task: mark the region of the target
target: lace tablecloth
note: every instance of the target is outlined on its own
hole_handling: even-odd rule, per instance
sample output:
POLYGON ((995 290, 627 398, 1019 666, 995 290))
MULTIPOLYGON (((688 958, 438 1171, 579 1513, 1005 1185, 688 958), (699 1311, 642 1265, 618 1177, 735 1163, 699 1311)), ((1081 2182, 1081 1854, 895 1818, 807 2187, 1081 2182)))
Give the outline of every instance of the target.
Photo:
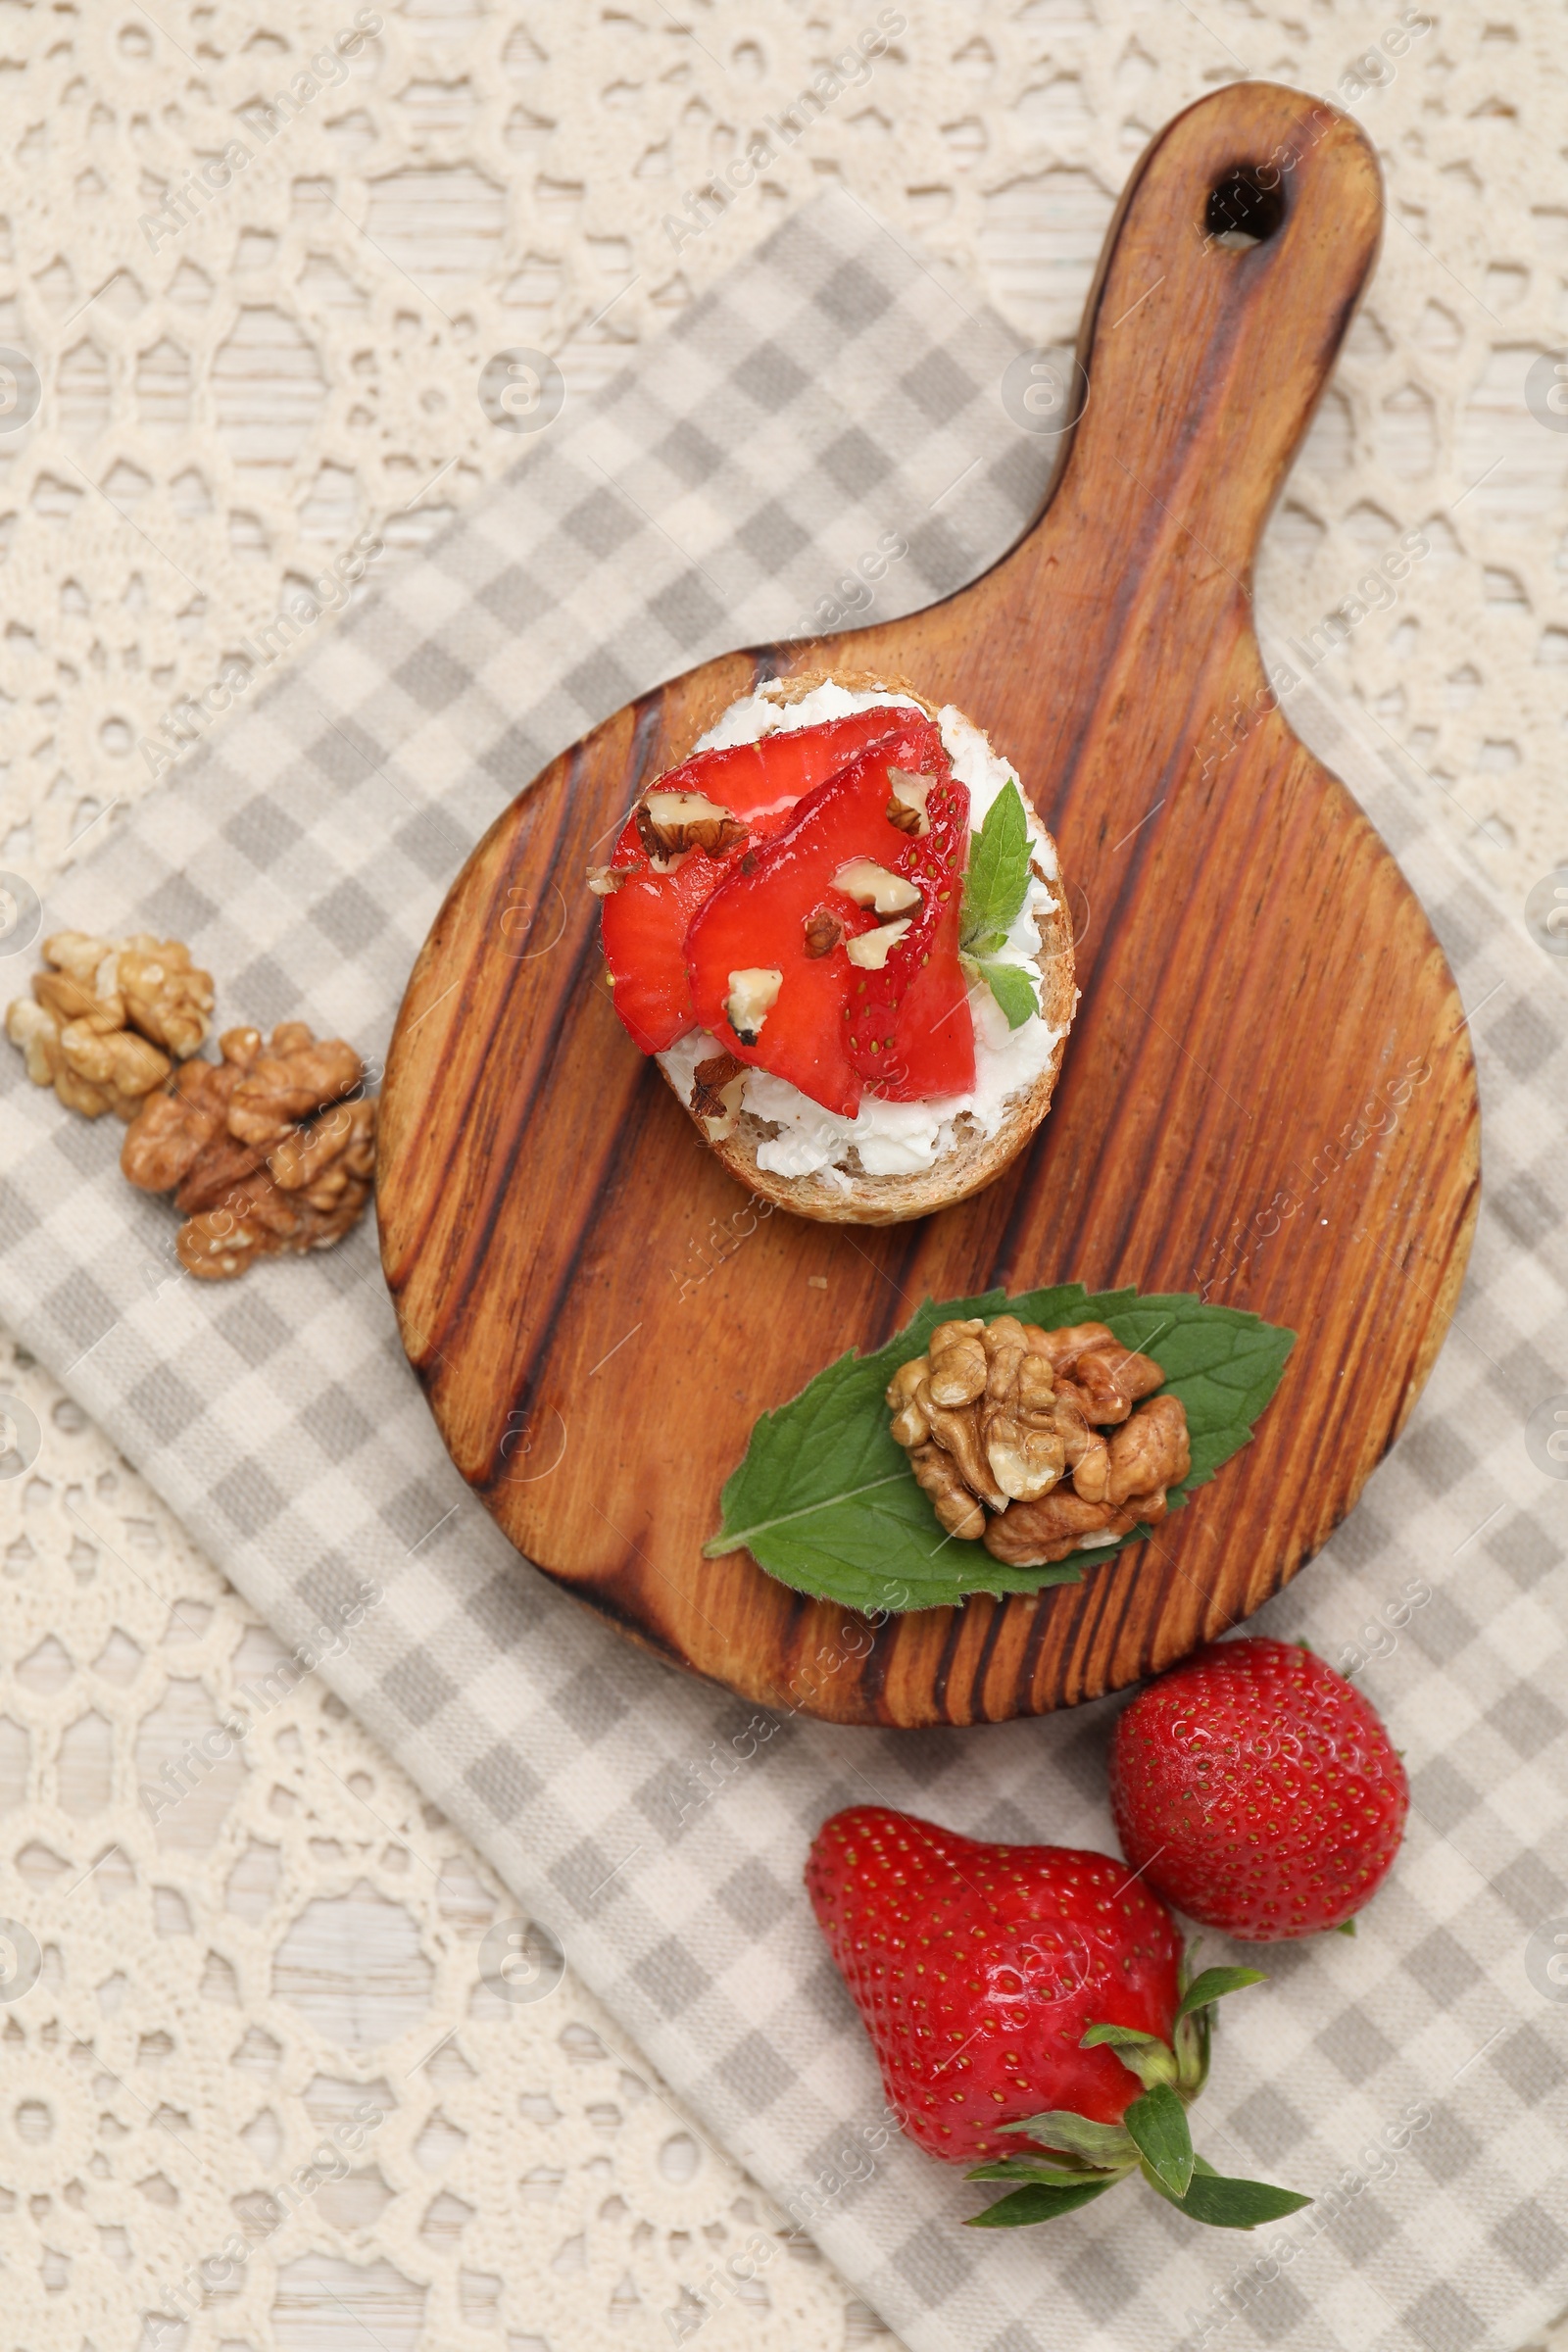
MULTIPOLYGON (((595 19, 543 8, 168 5, 151 18, 11 11, 1 31, 15 124, 0 272, 0 531, 10 574, 0 663, 0 867, 42 888, 176 753, 188 714, 238 648, 363 531, 408 550, 516 457, 485 366, 515 349, 556 355, 568 399, 609 376, 634 343, 832 177, 974 273, 1021 335, 1046 344, 1071 332, 1119 180, 1150 128, 1215 81, 1262 72, 1349 101, 1383 147, 1391 220, 1377 282, 1267 539, 1259 594, 1280 634, 1320 650, 1321 673, 1388 736, 1479 865, 1517 898, 1568 852, 1560 768, 1568 633, 1559 589, 1568 438, 1522 381, 1560 351, 1565 217, 1557 31, 1545 11, 1300 25, 1283 4, 1234 12, 906 5, 889 54, 830 102, 761 185, 720 209, 700 195, 712 171, 877 20, 871 9, 800 12, 778 0, 595 19), (1416 526, 1433 550, 1397 594, 1350 601, 1371 561, 1416 526), (170 205, 240 119, 252 160, 200 202, 170 205)), ((220 1765, 166 1824, 137 1795, 271 1665, 271 1642, 143 1488, 33 1367, 0 1361, 0 1384, 32 1403, 42 1436, 28 1474, 0 1485, 7 1850, 28 1885, 51 1886, 88 1819, 97 1858, 62 1966, 90 1992, 77 2043, 9 2069, 4 2124, 35 2193, 0 2220, 6 2259, 41 2273, 59 2319, 45 2345, 133 2346, 145 2313, 212 2244, 181 2232, 200 2182, 262 2198, 338 2126, 362 2137, 342 2175, 277 2223, 191 2340, 311 2349, 371 2331, 385 2345, 653 2346, 740 2240, 787 2226, 702 2138, 569 1976, 540 2002, 504 2006, 479 1983, 482 1937, 511 1908, 490 1873, 315 1684, 270 1712, 261 1769, 220 1765), (95 2184, 90 2214, 70 2193, 87 2106, 157 2116, 171 2145, 163 2170, 95 2184), (368 2052, 424 2021, 429 2052, 356 2124, 368 2052)), ((795 2241, 705 2324, 709 2343, 819 2352, 877 2332, 807 2244, 795 2241)))

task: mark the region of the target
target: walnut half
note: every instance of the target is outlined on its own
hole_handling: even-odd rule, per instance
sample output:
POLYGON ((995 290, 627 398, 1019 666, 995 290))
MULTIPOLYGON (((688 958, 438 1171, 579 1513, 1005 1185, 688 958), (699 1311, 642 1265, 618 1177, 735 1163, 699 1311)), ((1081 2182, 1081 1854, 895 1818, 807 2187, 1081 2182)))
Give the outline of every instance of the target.
POLYGON ((143 1037, 122 1027, 106 1030, 89 1016, 62 1021, 48 1005, 24 998, 14 1001, 6 1014, 6 1035, 24 1052, 28 1077, 38 1086, 51 1086, 64 1106, 91 1119, 111 1111, 127 1122, 135 1119, 144 1100, 170 1076, 169 1057, 143 1037))
POLYGON ((931 1494, 942 1526, 959 1541, 983 1541, 994 1556, 1012 1565, 1044 1565, 1166 1516, 1166 1490, 1185 1478, 1192 1464, 1185 1412, 1179 1397, 1151 1395, 1164 1380, 1154 1359, 1121 1347, 1107 1327, 1092 1323, 1050 1331, 1004 1316, 948 1321, 932 1329, 926 1353, 900 1366, 887 1390, 893 1437, 907 1451, 919 1485, 931 1494))
POLYGON ((932 1443, 912 1450, 910 1460, 917 1483, 931 1495, 937 1518, 948 1533, 963 1541, 974 1541, 984 1533, 987 1515, 966 1485, 955 1461, 939 1445, 932 1443))
POLYGON ((728 973, 729 991, 724 1003, 725 1016, 741 1043, 748 1047, 756 1047, 767 1013, 778 998, 785 977, 782 970, 775 967, 745 967, 728 973))
POLYGON ((51 1086, 65 1106, 94 1119, 109 1110, 128 1122, 135 1117, 144 1099, 168 1078, 172 1061, 194 1054, 206 1038, 214 997, 211 975, 194 967, 184 945, 141 934, 114 943, 80 931, 53 933, 42 945, 45 968, 32 976, 33 1001, 19 999, 6 1011, 6 1034, 24 1051, 29 1077, 39 1086, 51 1086))
POLYGON ((675 858, 696 847, 716 858, 746 839, 747 829, 728 808, 695 793, 656 789, 646 793, 632 813, 641 845, 656 871, 668 871, 675 858))
POLYGON ((988 1522, 983 1536, 988 1551, 1010 1566, 1032 1566, 1057 1563, 1074 1551, 1110 1542, 1139 1524, 1156 1524, 1167 1514, 1164 1494, 1142 1498, 1141 1507, 1116 1510, 1106 1503, 1090 1503, 1071 1492, 1058 1492, 1033 1503, 1020 1503, 988 1522))
POLYGON ((748 1066, 731 1054, 721 1054, 706 1058, 694 1067, 689 1105, 710 1143, 722 1142, 735 1132, 741 1111, 748 1066))
POLYGON ((122 1173, 142 1190, 173 1191, 175 1206, 187 1214, 175 1242, 180 1263, 200 1280, 232 1279, 262 1255, 330 1247, 352 1227, 368 1201, 374 1165, 375 1102, 357 1093, 365 1076, 359 1056, 341 1040, 318 1041, 304 1023, 279 1024, 266 1044, 255 1028, 232 1028, 220 1039, 220 1061, 186 1061, 168 1090, 152 1096, 130 1126, 122 1152, 122 1173))
POLYGON ((928 795, 937 780, 936 775, 911 773, 894 767, 889 770, 890 798, 885 811, 887 819, 897 829, 911 837, 921 838, 929 834, 931 827, 926 806, 928 795))
POLYGON ((803 952, 808 959, 817 959, 829 954, 845 938, 846 926, 841 916, 827 906, 819 906, 803 919, 803 952))
POLYGON ((194 1174, 198 1187, 206 1181, 205 1156, 231 1146, 225 1123, 228 1098, 262 1048, 261 1032, 251 1028, 237 1028, 224 1032, 219 1041, 221 1059, 216 1064, 197 1058, 182 1064, 170 1087, 150 1096, 129 1127, 121 1152, 122 1173, 138 1189, 159 1192, 184 1187, 194 1174))

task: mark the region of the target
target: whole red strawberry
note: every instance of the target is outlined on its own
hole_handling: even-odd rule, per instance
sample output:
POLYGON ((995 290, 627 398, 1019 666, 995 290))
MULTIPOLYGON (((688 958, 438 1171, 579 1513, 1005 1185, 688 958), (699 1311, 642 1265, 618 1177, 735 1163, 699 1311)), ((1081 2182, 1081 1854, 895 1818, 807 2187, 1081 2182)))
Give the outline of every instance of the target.
POLYGON ((1185 1985, 1180 1936, 1168 1912, 1117 1860, 1089 1850, 983 1843, 878 1805, 837 1813, 818 1832, 805 1875, 817 1919, 871 2034, 891 2109, 910 2139, 945 2161, 981 2165, 971 2177, 1024 2184, 975 2220, 993 2228, 1053 2218, 1100 2194, 1134 2169, 1192 2218, 1242 2229, 1293 2210, 1307 2200, 1257 2183, 1221 2180, 1194 2155, 1184 2114, 1207 2071, 1209 2004, 1222 1993, 1258 1981, 1253 1970, 1215 1970, 1185 1985))
POLYGON ((1117 2123, 1140 2086, 1109 2047, 1079 2048, 1088 2027, 1103 2021, 1170 2039, 1179 1998, 1180 1935, 1165 1908, 1109 1856, 1063 1847, 988 1845, 880 1806, 859 1806, 829 1819, 814 1843, 806 1878, 816 1916, 872 2035, 890 2101, 908 2135, 930 2152, 956 2163, 1019 2152, 998 2128, 1051 2109, 1069 2109, 1099 2123, 1117 2123))
POLYGON ((1409 1805, 1405 1772, 1374 1708, 1341 1676, 1301 1645, 1249 1638, 1207 1646, 1143 1690, 1118 1719, 1111 1749, 1111 1806, 1129 1865, 1171 1903, 1195 1919, 1246 1941, 1296 1938, 1341 1926, 1358 1912, 1382 1882, 1401 1842, 1409 1805))

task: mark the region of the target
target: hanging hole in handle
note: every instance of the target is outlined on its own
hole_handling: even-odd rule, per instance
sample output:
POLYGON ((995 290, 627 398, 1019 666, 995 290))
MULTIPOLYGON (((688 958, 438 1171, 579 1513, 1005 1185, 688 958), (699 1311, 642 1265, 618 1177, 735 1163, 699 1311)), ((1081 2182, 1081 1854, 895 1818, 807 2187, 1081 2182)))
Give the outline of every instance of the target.
POLYGON ((1214 184, 1207 198, 1204 226, 1208 242, 1230 250, 1247 250, 1273 237, 1284 221, 1286 207, 1278 172, 1274 172, 1274 185, 1266 184, 1260 168, 1243 165, 1231 169, 1214 184))

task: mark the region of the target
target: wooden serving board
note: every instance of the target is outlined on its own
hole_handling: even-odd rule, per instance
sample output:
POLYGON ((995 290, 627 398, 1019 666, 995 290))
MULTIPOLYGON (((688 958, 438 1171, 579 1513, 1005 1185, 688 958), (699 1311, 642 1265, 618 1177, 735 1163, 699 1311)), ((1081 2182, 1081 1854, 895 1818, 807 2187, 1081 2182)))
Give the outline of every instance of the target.
POLYGON ((526 1558, 641 1643, 754 1699, 853 1724, 963 1724, 1054 1709, 1127 1684, 1247 1617, 1326 1540, 1403 1423, 1446 1333, 1478 1202, 1478 1116, 1471 1053, 1454 985, 1426 918, 1371 826, 1273 708, 1253 634, 1249 584, 1259 531, 1333 363, 1379 242, 1380 181, 1370 146, 1349 120, 1290 89, 1231 86, 1175 119, 1142 158, 1111 227, 1079 345, 1092 392, 1043 514, 1012 553, 968 589, 906 620, 720 659, 639 700, 547 768, 492 827, 456 882, 411 978, 383 1090, 379 1208, 384 1263, 408 1349, 457 1465, 526 1558), (1013 762, 1058 843, 1079 928, 1080 1009, 1054 1106, 1029 1152, 974 1200, 925 1220, 879 1230, 760 1217, 613 1018, 583 872, 645 783, 682 758, 721 710, 768 676, 825 667, 905 682, 972 715, 1013 762), (923 1299, 1077 1279, 1095 1289, 1200 1290, 1296 1328, 1300 1339, 1255 1441, 1150 1543, 1094 1564, 1081 1585, 871 1624, 790 1592, 742 1555, 701 1556, 754 1422, 848 1347, 878 1348, 923 1299), (1258 243, 1216 242, 1210 193, 1250 168, 1283 220, 1258 243))

